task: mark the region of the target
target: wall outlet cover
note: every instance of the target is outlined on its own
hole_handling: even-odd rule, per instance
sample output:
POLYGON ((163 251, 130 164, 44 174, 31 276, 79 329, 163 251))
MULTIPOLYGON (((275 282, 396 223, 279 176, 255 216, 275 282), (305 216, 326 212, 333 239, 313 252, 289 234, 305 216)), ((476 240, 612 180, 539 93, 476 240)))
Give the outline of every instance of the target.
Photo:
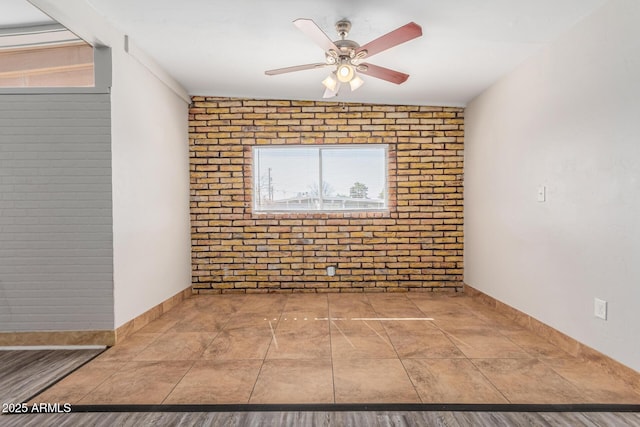
POLYGON ((605 320, 607 320, 607 302, 603 300, 596 298, 594 300, 594 313, 595 317, 605 320))

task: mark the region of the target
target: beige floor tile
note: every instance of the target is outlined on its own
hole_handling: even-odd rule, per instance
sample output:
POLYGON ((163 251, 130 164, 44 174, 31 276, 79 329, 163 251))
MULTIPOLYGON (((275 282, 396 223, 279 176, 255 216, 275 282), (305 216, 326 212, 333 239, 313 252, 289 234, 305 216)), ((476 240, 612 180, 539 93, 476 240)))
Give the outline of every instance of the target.
POLYGON ((188 332, 182 333, 166 332, 158 338, 135 357, 134 360, 139 361, 188 360, 195 360, 200 358, 205 350, 211 343, 217 334, 205 332, 188 332))
POLYGON ((277 322, 277 327, 280 329, 293 329, 303 327, 323 328, 328 330, 328 326, 329 322, 328 317, 320 317, 316 316, 311 313, 303 313, 285 314, 283 313, 277 322))
POLYGON ((241 295, 229 295, 222 298, 218 295, 199 295, 188 299, 171 310, 172 311, 176 310, 184 315, 195 311, 203 313, 231 313, 237 310, 237 306, 242 304, 242 301, 237 301, 237 299, 243 299, 247 296, 241 295))
POLYGON ((257 379, 263 360, 218 360, 216 361, 197 361, 163 402, 165 404, 229 404, 248 403, 252 391, 257 379))
POLYGON ((437 314, 431 317, 434 317, 433 325, 443 330, 452 329, 462 329, 470 326, 482 328, 492 328, 492 325, 488 324, 476 317, 467 315, 452 315, 454 316, 440 315, 437 314))
POLYGON ((462 313, 460 314, 472 314, 471 310, 470 310, 463 305, 459 303, 460 298, 451 296, 434 296, 422 294, 412 295, 410 294, 406 296, 412 302, 427 316, 462 313))
POLYGON ((414 302, 426 316, 434 319, 434 324, 440 327, 458 328, 462 328, 471 326, 476 327, 488 327, 487 323, 471 309, 458 302, 459 298, 452 297, 448 299, 440 298, 433 300, 426 300, 413 299, 414 302))
POLYGON ((249 402, 251 403, 334 403, 333 391, 332 370, 330 360, 265 360, 249 402))
POLYGON ((270 333, 271 329, 275 329, 279 323, 280 317, 280 313, 268 317, 264 314, 246 313, 242 314, 238 313, 230 317, 228 322, 227 322, 222 330, 227 331, 238 329, 248 330, 252 329, 265 332, 270 333))
POLYGON ((285 317, 298 317, 302 316, 313 317, 328 317, 329 312, 328 298, 324 295, 308 294, 291 294, 287 300, 281 315, 285 317))
POLYGON ((496 388, 512 403, 552 404, 588 403, 586 396, 574 385, 537 359, 473 359, 473 363, 496 388))
POLYGON ((334 361, 334 382, 336 403, 419 403, 420 399, 403 366, 399 359, 343 359, 334 361))
POLYGON ((332 354, 334 358, 345 358, 349 359, 370 358, 380 358, 384 359, 397 358, 397 354, 387 335, 381 321, 363 320, 353 320, 349 318, 345 318, 345 320, 334 320, 330 321, 332 354))
POLYGON ((544 339, 528 331, 508 330, 503 330, 502 333, 504 335, 521 348, 534 357, 541 359, 554 358, 566 358, 571 356, 568 353, 544 339))
POLYGON ((367 294, 367 297, 371 305, 379 317, 389 318, 406 317, 414 318, 421 317, 425 317, 415 304, 403 294, 367 294))
POLYGON ((327 312, 321 314, 316 314, 310 311, 299 311, 289 312, 283 311, 280 316, 278 320, 278 325, 283 327, 290 326, 297 326, 303 323, 313 323, 316 325, 323 325, 327 326, 329 318, 327 312))
POLYGON ((221 331, 227 323, 229 319, 229 314, 213 313, 209 312, 205 313, 194 311, 184 318, 178 321, 172 326, 165 331, 170 332, 178 333, 191 332, 203 332, 216 333, 221 331))
POLYGON ((174 315, 169 315, 169 313, 165 313, 155 320, 150 322, 142 328, 136 333, 163 333, 170 329, 176 325, 180 319, 174 315))
POLYGON ((82 403, 230 403, 302 403, 363 402, 423 402, 496 403, 503 397, 514 403, 640 403, 640 395, 621 379, 601 370, 593 363, 571 357, 544 339, 490 308, 462 295, 406 293, 402 294, 339 294, 201 295, 186 300, 34 399, 38 401, 82 403), (355 320, 365 318, 391 318, 434 317, 433 321, 355 320))
POLYGON ((460 304, 467 308, 476 317, 489 326, 501 332, 504 331, 516 331, 523 332, 527 330, 512 319, 506 316, 492 308, 471 298, 464 298, 460 300, 460 304))
POLYGON ((403 363, 423 403, 508 403, 504 397, 482 374, 468 359, 405 359, 403 363))
POLYGON ((371 319, 373 318, 359 317, 353 317, 351 318, 342 318, 334 320, 332 319, 329 323, 331 330, 335 332, 339 330, 347 334, 360 335, 379 335, 386 336, 386 331, 383 325, 383 322, 375 320, 357 320, 360 319, 371 319))
POLYGON ((332 331, 331 336, 331 346, 333 359, 384 359, 397 358, 397 354, 388 338, 374 334, 364 335, 345 334, 339 331, 332 331))
POLYGON ((159 317, 143 327, 137 332, 142 333, 163 333, 172 327, 177 323, 193 315, 194 310, 192 307, 200 303, 201 303, 200 298, 190 298, 173 307, 172 309, 164 313, 159 317))
POLYGON ((226 330, 217 335, 213 341, 204 351, 202 355, 202 360, 227 359, 257 359, 261 360, 265 358, 267 351, 272 340, 272 336, 269 330, 256 329, 252 328, 226 330))
POLYGON ((375 317, 376 313, 365 294, 328 294, 329 304, 329 310, 331 317, 347 318, 354 317, 375 317))
POLYGON ((427 321, 390 321, 384 323, 385 328, 390 339, 400 358, 460 358, 465 356, 448 336, 434 327, 432 323, 427 321))
POLYGON ((331 355, 331 349, 330 334, 327 322, 306 321, 299 321, 281 322, 273 335, 266 358, 269 359, 330 359, 331 355))
POLYGON ((448 337, 460 350, 467 358, 530 358, 531 356, 510 340, 494 329, 469 327, 464 329, 442 328, 448 337))
POLYGON ((124 365, 119 361, 101 361, 95 360, 90 363, 82 367, 36 397, 32 402, 43 403, 67 403, 76 404, 84 397, 95 389, 106 380, 117 372, 124 365))
POLYGON ((189 361, 169 362, 128 362, 117 372, 81 400, 79 404, 159 404, 163 401, 192 366, 193 362, 189 361))
POLYGON ((246 295, 241 300, 239 299, 235 309, 238 314, 250 313, 262 315, 271 315, 280 314, 283 310, 288 299, 289 295, 273 294, 268 295, 246 295))
POLYGON ((544 363, 549 366, 556 372, 579 388, 584 395, 593 403, 600 403, 633 404, 640 405, 640 394, 636 392, 631 386, 625 383, 623 379, 609 373, 602 369, 599 365, 568 356, 569 357, 544 360, 544 363))
POLYGON ((108 349, 97 357, 95 361, 131 361, 152 343, 162 335, 159 333, 147 333, 137 332, 130 336, 120 343, 108 349))

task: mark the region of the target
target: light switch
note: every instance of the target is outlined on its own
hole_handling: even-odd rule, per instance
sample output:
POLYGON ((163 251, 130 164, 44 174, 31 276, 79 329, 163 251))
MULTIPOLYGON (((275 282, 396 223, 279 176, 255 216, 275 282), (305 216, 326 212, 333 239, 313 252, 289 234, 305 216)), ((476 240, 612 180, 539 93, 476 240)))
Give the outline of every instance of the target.
POLYGON ((546 200, 546 187, 544 186, 539 186, 537 190, 537 201, 540 202, 545 202, 546 200))

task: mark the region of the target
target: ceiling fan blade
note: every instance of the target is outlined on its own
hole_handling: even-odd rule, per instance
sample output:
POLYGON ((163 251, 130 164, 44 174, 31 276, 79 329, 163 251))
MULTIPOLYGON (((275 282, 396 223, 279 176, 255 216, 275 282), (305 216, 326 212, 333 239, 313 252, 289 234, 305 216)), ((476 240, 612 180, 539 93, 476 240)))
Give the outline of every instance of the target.
POLYGON ((397 71, 382 67, 371 64, 365 63, 358 67, 358 72, 373 77, 388 81, 396 84, 400 84, 404 82, 408 79, 409 75, 397 71))
POLYGON ((265 71, 265 75, 275 75, 292 72, 305 70, 310 69, 321 68, 329 65, 325 63, 315 63, 313 64, 308 64, 288 67, 270 70, 265 71))
POLYGON ((300 18, 293 21, 294 25, 304 33, 310 38, 326 52, 330 50, 333 50, 337 52, 341 52, 334 43, 317 25, 313 20, 304 18, 300 18))
POLYGON ((421 36, 422 34, 422 28, 417 24, 413 22, 409 23, 374 40, 373 40, 357 49, 357 53, 367 50, 367 58, 388 49, 421 36))

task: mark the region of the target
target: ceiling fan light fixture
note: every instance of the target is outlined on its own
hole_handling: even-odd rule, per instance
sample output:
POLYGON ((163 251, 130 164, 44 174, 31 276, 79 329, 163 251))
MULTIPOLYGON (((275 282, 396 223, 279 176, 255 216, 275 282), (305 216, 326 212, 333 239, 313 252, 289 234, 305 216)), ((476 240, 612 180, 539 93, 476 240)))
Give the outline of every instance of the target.
POLYGON ((322 82, 323 85, 329 90, 333 92, 335 92, 338 84, 338 80, 335 72, 333 72, 327 76, 322 82))
POLYGON ((326 88, 324 92, 322 97, 325 99, 331 98, 336 96, 337 94, 338 93, 330 90, 331 89, 326 88))
POLYGON ((337 96, 340 89, 340 83, 338 82, 336 87, 335 90, 332 90, 328 88, 325 89, 323 96, 323 98, 332 98, 337 96))
POLYGON ((339 65, 336 71, 336 73, 337 77, 340 82, 345 83, 349 82, 354 78, 355 72, 354 68, 350 65, 344 63, 339 65))
POLYGON ((327 67, 331 67, 334 71, 322 81, 326 89, 324 97, 337 96, 342 83, 349 83, 351 91, 358 89, 364 82, 358 75, 358 73, 397 84, 405 83, 409 75, 398 71, 362 62, 364 58, 368 58, 401 44, 422 36, 422 28, 414 22, 409 23, 383 35, 361 46, 357 43, 346 38, 351 26, 350 22, 344 19, 335 23, 341 40, 332 41, 312 19, 301 18, 294 20, 294 25, 325 51, 325 61, 321 63, 306 64, 264 71, 270 76, 299 71, 327 67))
POLYGON ((356 74, 350 82, 349 82, 351 90, 351 91, 355 91, 356 90, 364 84, 364 80, 360 77, 357 75, 356 74))
POLYGON ((368 52, 366 49, 362 49, 364 50, 360 50, 355 56, 355 60, 356 59, 360 60, 367 56, 368 52))

